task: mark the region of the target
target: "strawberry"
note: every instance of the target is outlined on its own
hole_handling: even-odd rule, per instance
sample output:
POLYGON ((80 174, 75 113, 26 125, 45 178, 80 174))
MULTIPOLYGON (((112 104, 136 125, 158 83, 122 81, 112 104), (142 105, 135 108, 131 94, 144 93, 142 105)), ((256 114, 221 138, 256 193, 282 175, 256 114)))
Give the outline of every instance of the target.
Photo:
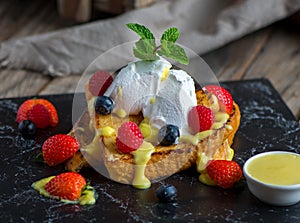
POLYGON ((211 109, 204 106, 199 105, 197 106, 192 107, 188 114, 188 122, 189 126, 192 131, 193 134, 210 129, 212 125, 214 122, 214 114, 212 110, 211 109))
POLYGON ((54 127, 55 126, 57 125, 59 120, 58 117, 57 111, 53 104, 49 101, 45 99, 29 99, 27 100, 21 104, 17 112, 17 116, 16 119, 17 123, 19 123, 24 120, 28 120, 28 113, 31 108, 35 105, 40 104, 44 106, 47 110, 49 114, 50 119, 49 124, 54 127))
POLYGON ((113 81, 113 79, 110 73, 106 71, 96 71, 90 79, 88 88, 92 95, 95 96, 102 96, 113 81))
POLYGON ((226 111, 226 113, 231 114, 233 105, 233 100, 231 95, 229 91, 228 92, 225 88, 215 85, 207 85, 209 86, 205 86, 205 90, 213 94, 217 97, 222 111, 226 111))
POLYGON ((240 180, 242 176, 242 171, 240 167, 237 163, 233 161, 223 160, 213 160, 209 162, 207 167, 206 168, 208 174, 215 184, 225 189, 233 187, 234 183, 240 180))
POLYGON ((45 99, 39 98, 41 99, 36 99, 36 103, 39 104, 40 104, 44 105, 47 110, 48 110, 50 118, 50 124, 53 128, 54 127, 58 124, 59 120, 56 108, 55 107, 51 102, 45 99))
POLYGON ((44 106, 40 104, 36 104, 29 110, 27 116, 28 114, 28 119, 34 123, 39 128, 44 128, 48 126, 50 122, 50 117, 48 111, 44 106))
POLYGON ((45 141, 42 146, 42 154, 45 162, 50 166, 55 166, 61 163, 62 163, 74 155, 79 149, 79 143, 74 137, 64 134, 58 134, 53 136, 52 136, 45 141))
POLYGON ((20 105, 18 109, 16 119, 17 123, 19 123, 23 121, 24 120, 28 120, 28 112, 36 103, 37 102, 33 99, 28 99, 30 100, 27 100, 20 105))
POLYGON ((117 148, 122 152, 125 153, 129 153, 139 148, 143 142, 143 137, 141 132, 136 123, 132 122, 126 122, 122 124, 118 130, 118 135, 116 141, 117 148))
POLYGON ((45 186, 45 190, 51 195, 57 197, 61 199, 65 199, 73 201, 79 198, 81 194, 82 190, 86 184, 86 180, 79 173, 71 172, 66 172, 68 173, 63 173, 56 176, 49 181, 45 186))

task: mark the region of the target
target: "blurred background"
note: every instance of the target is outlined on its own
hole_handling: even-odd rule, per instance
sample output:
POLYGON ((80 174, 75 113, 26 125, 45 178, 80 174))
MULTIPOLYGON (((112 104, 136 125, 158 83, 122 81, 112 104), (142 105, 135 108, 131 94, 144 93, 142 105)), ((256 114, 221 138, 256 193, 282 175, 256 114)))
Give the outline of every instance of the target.
MULTIPOLYGON (((289 15, 266 26, 250 32, 242 36, 199 54, 210 66, 220 81, 233 81, 258 78, 265 78, 269 79, 299 121, 300 115, 300 35, 300 14, 298 10, 289 15)), ((27 37, 36 36, 39 41, 39 34, 45 34, 70 28, 83 26, 116 18, 122 21, 124 14, 133 19, 135 14, 130 13, 139 10, 144 10, 157 4, 160 0, 51 0, 46 1, 38 0, 0 0, 0 43, 13 42, 14 52, 18 52, 18 40, 27 37)), ((80 73, 68 73, 68 75, 55 76, 38 69, 31 68, 26 66, 27 61, 25 57, 17 59, 20 64, 24 58, 23 67, 17 68, 12 65, 6 66, 8 61, 2 60, 0 74, 0 97, 5 98, 33 95, 73 93, 80 78, 80 73)), ((223 9, 233 4, 242 4, 247 1, 237 0, 220 3, 223 9)), ((4 57, 0 46, 0 61, 4 57)), ((208 32, 218 32, 214 30, 211 31, 208 26, 208 32)), ((207 21, 208 25, 213 21, 207 21)), ((164 0, 171 3, 171 0, 164 0)), ((34 44, 34 39, 30 41, 34 44)))

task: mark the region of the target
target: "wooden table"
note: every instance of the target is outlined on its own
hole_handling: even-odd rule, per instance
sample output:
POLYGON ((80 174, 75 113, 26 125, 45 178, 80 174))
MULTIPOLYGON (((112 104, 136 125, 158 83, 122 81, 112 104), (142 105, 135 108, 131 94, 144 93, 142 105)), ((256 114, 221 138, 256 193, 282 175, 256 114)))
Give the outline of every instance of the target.
MULTIPOLYGON (((300 120, 300 23, 296 23, 293 17, 277 23, 242 38, 212 52, 202 55, 204 59, 215 72, 220 81, 240 80, 258 78, 266 78, 270 80, 282 97, 297 119, 300 120)), ((27 0, 21 1, 14 0, 10 1, 0 0, 0 41, 43 33, 74 25, 74 22, 68 22, 58 17, 54 0, 48 1, 27 0)), ((81 76, 73 75, 65 77, 50 77, 36 72, 25 70, 16 70, 0 69, 0 98, 16 97, 32 95, 38 95, 68 93, 73 93, 81 76)))

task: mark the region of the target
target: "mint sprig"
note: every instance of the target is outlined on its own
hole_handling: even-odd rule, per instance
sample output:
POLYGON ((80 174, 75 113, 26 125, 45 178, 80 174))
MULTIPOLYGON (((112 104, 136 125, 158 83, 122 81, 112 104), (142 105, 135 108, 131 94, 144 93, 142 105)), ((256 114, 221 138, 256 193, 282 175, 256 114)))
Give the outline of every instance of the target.
POLYGON ((135 43, 135 47, 133 50, 135 57, 140 58, 138 59, 149 61, 158 60, 160 56, 164 56, 174 60, 182 64, 187 65, 189 61, 185 51, 182 47, 175 43, 180 35, 178 29, 174 27, 167 29, 162 35, 160 41, 161 45, 157 46, 156 43, 155 38, 152 32, 146 27, 142 25, 134 23, 130 23, 126 26, 135 32, 140 36, 140 40, 135 43))
POLYGON ((128 29, 129 28, 138 34, 141 38, 142 39, 155 39, 155 38, 152 32, 146 27, 142 25, 134 23, 130 23, 128 24, 127 25, 128 29))
POLYGON ((152 53, 154 52, 156 47, 155 40, 151 39, 142 39, 135 43, 136 47, 136 48, 133 49, 134 53, 134 55, 138 58, 142 59, 143 60, 157 60, 160 58, 155 54, 152 53))
POLYGON ((175 43, 179 37, 180 34, 179 33, 178 29, 174 27, 172 27, 168 29, 162 34, 161 41, 161 43, 165 41, 171 42, 175 43))

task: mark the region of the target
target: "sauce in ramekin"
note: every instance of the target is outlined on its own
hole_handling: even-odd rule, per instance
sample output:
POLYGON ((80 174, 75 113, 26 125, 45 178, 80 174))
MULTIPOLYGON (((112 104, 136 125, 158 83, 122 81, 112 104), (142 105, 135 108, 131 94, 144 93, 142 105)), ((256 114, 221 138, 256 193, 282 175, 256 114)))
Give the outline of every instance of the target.
POLYGON ((247 170, 250 176, 251 176, 257 180, 267 184, 280 185, 291 185, 300 184, 300 156, 295 154, 287 153, 271 153, 266 155, 260 156, 252 160, 248 165, 247 170))

